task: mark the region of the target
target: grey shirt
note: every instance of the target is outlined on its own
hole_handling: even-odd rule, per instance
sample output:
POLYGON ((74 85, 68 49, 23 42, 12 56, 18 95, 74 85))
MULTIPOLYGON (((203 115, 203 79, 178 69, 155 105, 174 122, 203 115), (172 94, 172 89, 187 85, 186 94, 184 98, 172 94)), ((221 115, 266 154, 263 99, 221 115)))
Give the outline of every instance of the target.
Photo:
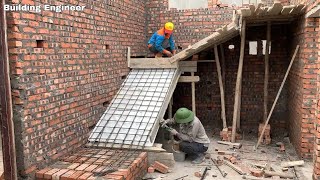
MULTIPOLYGON (((179 131, 180 137, 183 141, 187 141, 192 142, 202 143, 206 146, 208 146, 210 142, 210 141, 200 120, 195 116, 194 120, 190 123, 182 124, 180 124, 180 129, 179 131)), ((174 122, 174 119, 171 119, 170 122, 174 122)))

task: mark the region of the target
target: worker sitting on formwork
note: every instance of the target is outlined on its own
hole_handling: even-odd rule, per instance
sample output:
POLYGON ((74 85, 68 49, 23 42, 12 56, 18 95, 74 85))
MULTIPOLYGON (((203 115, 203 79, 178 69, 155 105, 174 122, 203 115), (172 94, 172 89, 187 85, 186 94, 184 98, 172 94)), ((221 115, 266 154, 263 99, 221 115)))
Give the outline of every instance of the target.
POLYGON ((173 38, 173 34, 174 24, 171 22, 167 22, 163 28, 154 33, 148 42, 148 48, 151 52, 155 54, 156 57, 161 57, 164 55, 163 54, 169 57, 173 56, 176 53, 174 40, 173 38))
POLYGON ((204 159, 204 154, 208 149, 210 141, 200 120, 196 117, 192 111, 186 108, 179 108, 172 119, 163 120, 160 122, 162 127, 166 128, 170 133, 182 141, 179 144, 179 149, 184 152, 193 159, 192 163, 197 164, 202 163, 204 159), (167 126, 167 124, 172 124, 177 122, 180 126, 180 132, 172 128, 167 126))

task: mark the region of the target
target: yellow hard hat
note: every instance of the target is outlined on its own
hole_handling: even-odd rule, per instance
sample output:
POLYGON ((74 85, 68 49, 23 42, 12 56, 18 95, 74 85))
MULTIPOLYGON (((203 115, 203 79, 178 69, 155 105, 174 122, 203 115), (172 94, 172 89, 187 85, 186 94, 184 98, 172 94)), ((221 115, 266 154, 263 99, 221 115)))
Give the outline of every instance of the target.
POLYGON ((165 25, 165 32, 168 33, 172 33, 172 32, 174 28, 174 24, 171 22, 167 22, 165 25))

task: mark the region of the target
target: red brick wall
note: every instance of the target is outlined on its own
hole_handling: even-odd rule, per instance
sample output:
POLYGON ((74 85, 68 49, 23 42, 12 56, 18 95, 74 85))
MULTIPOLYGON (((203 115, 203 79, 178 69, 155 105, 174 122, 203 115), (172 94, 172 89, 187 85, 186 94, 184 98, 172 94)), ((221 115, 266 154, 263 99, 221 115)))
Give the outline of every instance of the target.
MULTIPOLYGON (((315 132, 315 142, 313 158, 314 162, 314 179, 319 179, 320 177, 320 58, 319 53, 318 51, 317 57, 318 61, 317 62, 317 75, 318 73, 317 80, 317 97, 316 103, 317 101, 316 108, 316 118, 314 126, 315 132)), ((320 22, 319 17, 316 21, 318 25, 318 27, 316 30, 317 34, 317 38, 315 39, 317 43, 317 47, 319 50, 320 34, 319 28, 320 22)))
POLYGON ((296 149, 301 156, 307 158, 311 158, 313 154, 314 132, 315 132, 314 125, 316 118, 315 116, 317 95, 318 94, 316 85, 317 79, 317 66, 316 68, 318 47, 317 46, 317 32, 319 28, 319 23, 315 21, 316 20, 311 18, 309 19, 299 19, 292 27, 293 34, 292 53, 296 44, 300 44, 300 49, 296 61, 290 74, 290 98, 289 109, 290 121, 289 125, 290 129, 290 138, 295 146, 296 149))
MULTIPOLYGON (((8 35, 13 93, 16 140, 18 153, 19 169, 21 177, 25 173, 31 173, 82 145, 87 141, 89 128, 95 124, 105 109, 103 103, 111 100, 122 81, 122 77, 128 73, 126 58, 126 48, 131 45, 132 55, 144 55, 144 50, 140 48, 145 46, 145 25, 146 17, 145 4, 143 0, 123 1, 71 1, 67 0, 59 1, 22 0, 22 4, 26 3, 36 5, 54 3, 68 5, 82 5, 87 6, 83 12, 66 11, 61 13, 46 11, 40 13, 20 12, 8 12, 8 35), (44 40, 44 48, 37 48, 37 40, 44 40)), ((19 0, 14 0, 7 3, 19 3, 19 0)))

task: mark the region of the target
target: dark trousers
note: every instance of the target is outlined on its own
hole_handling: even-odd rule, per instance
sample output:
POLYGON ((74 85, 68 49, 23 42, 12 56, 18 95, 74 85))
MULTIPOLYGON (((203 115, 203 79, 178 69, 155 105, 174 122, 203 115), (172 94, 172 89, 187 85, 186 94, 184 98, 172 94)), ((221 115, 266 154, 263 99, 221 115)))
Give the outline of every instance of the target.
POLYGON ((184 141, 179 144, 179 146, 180 150, 184 152, 189 155, 194 156, 198 156, 198 155, 203 153, 207 151, 208 149, 209 148, 203 145, 205 144, 194 142, 190 142, 184 141))

